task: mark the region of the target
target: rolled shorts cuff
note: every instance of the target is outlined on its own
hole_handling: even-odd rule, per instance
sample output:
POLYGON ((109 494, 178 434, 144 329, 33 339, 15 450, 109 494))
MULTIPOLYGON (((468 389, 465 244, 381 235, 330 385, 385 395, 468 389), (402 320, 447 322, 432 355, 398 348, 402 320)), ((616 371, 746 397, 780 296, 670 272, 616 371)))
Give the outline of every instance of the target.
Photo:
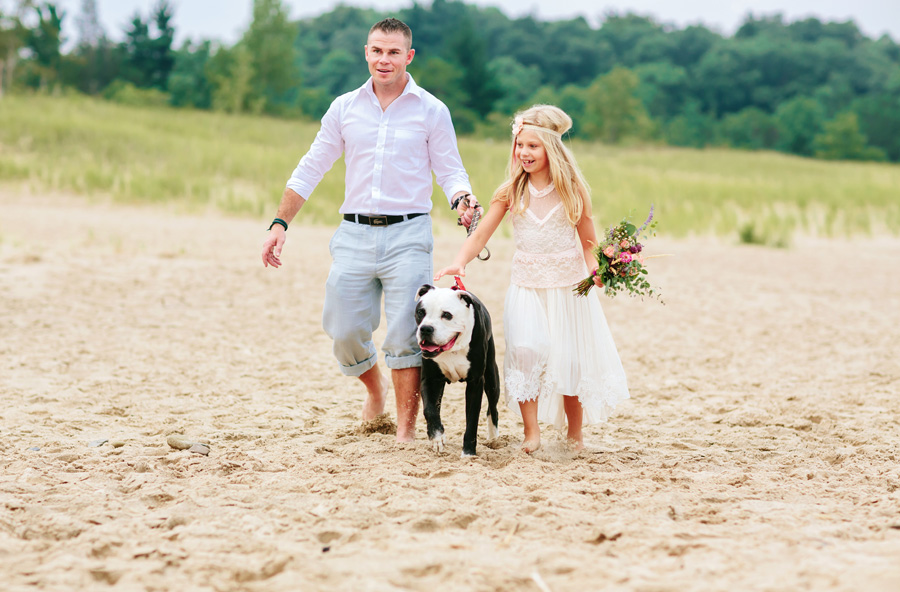
POLYGON ((377 364, 378 356, 376 354, 362 362, 349 366, 339 365, 341 371, 345 376, 358 377, 360 376, 372 368, 377 364))
POLYGON ((420 367, 422 366, 422 356, 421 352, 417 352, 417 353, 410 355, 399 357, 385 356, 385 363, 388 368, 393 370, 397 370, 420 367))

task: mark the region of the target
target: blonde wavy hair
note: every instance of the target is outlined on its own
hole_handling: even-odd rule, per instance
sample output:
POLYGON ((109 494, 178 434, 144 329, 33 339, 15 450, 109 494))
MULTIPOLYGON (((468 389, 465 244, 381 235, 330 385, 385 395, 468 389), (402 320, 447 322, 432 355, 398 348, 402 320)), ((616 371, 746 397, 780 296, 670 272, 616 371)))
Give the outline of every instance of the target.
POLYGON ((562 141, 562 135, 572 128, 572 120, 564 111, 555 106, 539 104, 517 113, 513 123, 513 137, 506 181, 494 193, 492 200, 501 203, 513 214, 523 213, 529 206, 529 194, 526 190, 529 176, 515 156, 516 141, 519 133, 524 129, 535 132, 547 155, 551 180, 559 194, 569 221, 573 226, 577 225, 583 213, 585 200, 590 200, 590 189, 582 174, 572 153, 562 141))

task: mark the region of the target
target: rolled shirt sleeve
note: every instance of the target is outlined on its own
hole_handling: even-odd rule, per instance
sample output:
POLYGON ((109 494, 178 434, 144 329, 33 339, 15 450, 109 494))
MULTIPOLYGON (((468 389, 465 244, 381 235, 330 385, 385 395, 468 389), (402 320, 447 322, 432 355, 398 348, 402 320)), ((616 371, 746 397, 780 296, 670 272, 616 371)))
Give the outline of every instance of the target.
POLYGON ((344 151, 344 144, 341 132, 340 119, 341 103, 335 99, 322 119, 321 126, 309 150, 301 159, 291 176, 286 185, 302 197, 308 199, 318 184, 344 151))
POLYGON ((434 117, 435 123, 430 135, 428 143, 429 158, 438 184, 443 190, 451 206, 455 193, 462 191, 471 193, 471 184, 459 153, 456 135, 449 110, 444 104, 440 104, 434 117))

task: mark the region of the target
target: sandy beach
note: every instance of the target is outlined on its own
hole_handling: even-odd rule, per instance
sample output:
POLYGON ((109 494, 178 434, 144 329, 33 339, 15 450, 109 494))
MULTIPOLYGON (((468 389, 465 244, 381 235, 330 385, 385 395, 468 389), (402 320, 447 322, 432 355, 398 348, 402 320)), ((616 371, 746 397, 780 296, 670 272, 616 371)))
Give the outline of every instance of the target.
MULTIPOLYGON (((340 374, 320 322, 331 228, 291 225, 281 270, 264 269, 258 256, 268 221, 89 203, 70 196, 35 196, 2 189, 0 199, 0 587, 4 590, 496 591, 897 591, 900 582, 900 238, 800 239, 788 250, 742 245, 724 238, 654 239, 647 250, 675 255, 650 262, 651 275, 667 303, 600 297, 628 377, 632 397, 607 424, 586 428, 586 450, 573 454, 548 426, 542 450, 532 456, 521 453, 522 425, 503 405, 498 439, 488 442, 482 425, 477 458, 462 459, 463 385, 449 385, 442 410, 449 448, 441 457, 431 451, 420 416, 416 443, 397 444, 391 434, 359 431, 363 388, 340 374), (209 456, 170 447, 168 435, 209 444, 209 456)), ((501 364, 504 350, 502 314, 513 244, 508 232, 491 240, 492 260, 470 264, 466 284, 493 313, 501 364)), ((448 264, 465 234, 447 224, 436 228, 435 263, 448 264)))

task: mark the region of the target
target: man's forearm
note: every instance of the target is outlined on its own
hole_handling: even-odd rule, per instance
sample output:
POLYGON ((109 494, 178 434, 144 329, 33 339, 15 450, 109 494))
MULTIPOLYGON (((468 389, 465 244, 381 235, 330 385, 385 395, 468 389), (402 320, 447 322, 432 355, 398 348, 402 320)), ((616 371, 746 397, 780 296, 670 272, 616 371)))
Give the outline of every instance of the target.
POLYGON ((290 223, 305 203, 306 199, 298 194, 293 189, 285 188, 277 213, 276 217, 284 220, 290 223))

